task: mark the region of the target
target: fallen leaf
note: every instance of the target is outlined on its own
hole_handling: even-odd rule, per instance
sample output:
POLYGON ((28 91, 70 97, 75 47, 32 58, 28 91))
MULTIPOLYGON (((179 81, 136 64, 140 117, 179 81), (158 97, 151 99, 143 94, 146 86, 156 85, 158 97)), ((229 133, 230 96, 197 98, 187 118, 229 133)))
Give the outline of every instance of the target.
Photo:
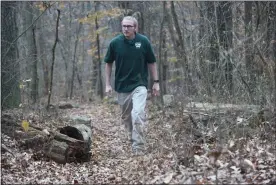
POLYGON ((23 120, 21 125, 22 125, 23 128, 26 133, 29 129, 29 122, 25 120, 23 120))
POLYGON ((43 129, 43 131, 46 135, 50 135, 49 131, 47 129, 43 129))
POLYGON ((23 168, 24 169, 26 169, 28 166, 28 162, 24 159, 23 159, 20 161, 23 168))
POLYGON ((243 118, 239 117, 237 117, 236 122, 237 120, 237 124, 241 124, 243 122, 243 118))
POLYGON ((230 140, 229 143, 229 148, 232 148, 235 144, 236 143, 232 140, 230 140))
POLYGON ((268 179, 263 181, 262 180, 262 184, 267 184, 272 180, 268 179))
POLYGON ((171 180, 173 176, 173 172, 171 172, 164 178, 163 182, 166 184, 168 184, 171 180))
POLYGON ((161 176, 156 176, 150 183, 150 184, 154 184, 155 182, 161 178, 161 176))
POLYGON ((217 175, 214 175, 206 177, 210 180, 215 181, 217 177, 215 176, 217 175))
POLYGON ((248 166, 252 168, 254 170, 255 170, 255 166, 250 160, 246 159, 244 159, 244 163, 248 166))
POLYGON ((201 162, 201 160, 200 156, 196 155, 194 155, 195 160, 199 162, 201 162))
POLYGON ((210 162, 214 164, 218 158, 219 158, 222 153, 221 151, 215 151, 217 150, 213 151, 210 151, 207 155, 208 158, 209 156, 210 162))
POLYGON ((233 170, 232 174, 240 174, 240 168, 237 168, 236 166, 232 166, 229 168, 233 170))
POLYGON ((223 165, 222 161, 218 160, 215 162, 215 165, 219 168, 223 167, 223 165))

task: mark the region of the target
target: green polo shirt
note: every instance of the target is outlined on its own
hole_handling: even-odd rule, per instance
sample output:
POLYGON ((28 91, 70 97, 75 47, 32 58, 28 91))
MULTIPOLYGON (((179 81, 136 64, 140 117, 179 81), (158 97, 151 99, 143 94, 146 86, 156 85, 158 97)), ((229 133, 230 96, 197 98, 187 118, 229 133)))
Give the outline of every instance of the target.
POLYGON ((115 73, 115 91, 121 93, 125 93, 130 92, 139 86, 143 86, 147 87, 148 83, 148 68, 147 64, 157 62, 150 42, 146 36, 136 33, 135 39, 131 40, 126 39, 124 35, 121 34, 112 39, 108 48, 104 61, 107 63, 112 63, 115 61, 116 68, 115 73))

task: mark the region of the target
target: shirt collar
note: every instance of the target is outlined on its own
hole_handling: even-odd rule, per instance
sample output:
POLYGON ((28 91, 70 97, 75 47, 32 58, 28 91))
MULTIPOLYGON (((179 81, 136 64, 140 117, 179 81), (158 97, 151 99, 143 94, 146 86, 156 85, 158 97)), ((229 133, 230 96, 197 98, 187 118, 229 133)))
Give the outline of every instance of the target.
POLYGON ((136 31, 135 33, 135 37, 134 38, 130 40, 128 39, 123 35, 124 39, 124 42, 130 44, 130 45, 134 45, 137 37, 136 31))

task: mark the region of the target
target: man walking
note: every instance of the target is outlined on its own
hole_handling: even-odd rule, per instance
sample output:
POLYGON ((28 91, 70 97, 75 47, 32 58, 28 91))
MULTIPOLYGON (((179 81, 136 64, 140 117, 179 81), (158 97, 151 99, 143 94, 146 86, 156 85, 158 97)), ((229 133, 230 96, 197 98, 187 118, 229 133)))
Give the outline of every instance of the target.
POLYGON ((121 107, 122 112, 121 119, 127 130, 132 143, 132 149, 135 155, 143 155, 145 151, 145 140, 143 131, 146 121, 145 108, 146 104, 148 80, 148 69, 149 69, 154 80, 152 91, 153 95, 158 95, 160 90, 156 64, 156 59, 150 42, 147 37, 137 32, 138 28, 138 22, 133 16, 125 16, 121 23, 122 29, 122 33, 111 40, 109 47, 104 60, 106 63, 106 93, 111 93, 112 89, 110 80, 113 62, 115 61, 116 68, 115 73, 115 90, 118 94, 118 101, 121 107))

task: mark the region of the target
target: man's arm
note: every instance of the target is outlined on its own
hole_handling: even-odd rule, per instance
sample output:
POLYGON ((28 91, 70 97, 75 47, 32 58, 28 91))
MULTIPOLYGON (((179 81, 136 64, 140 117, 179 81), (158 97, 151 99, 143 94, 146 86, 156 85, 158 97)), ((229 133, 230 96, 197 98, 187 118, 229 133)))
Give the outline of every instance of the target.
MULTIPOLYGON (((158 80, 157 68, 156 63, 156 62, 152 63, 148 63, 148 68, 149 68, 152 75, 154 81, 158 80)), ((159 95, 160 88, 159 83, 160 82, 154 82, 152 89, 152 94, 155 96, 159 95)))
POLYGON ((151 74, 153 78, 153 80, 158 80, 158 76, 157 71, 156 62, 152 63, 148 63, 148 67, 150 70, 151 74))
POLYGON ((112 92, 111 81, 111 77, 112 67, 113 63, 106 63, 105 68, 106 83, 106 93, 110 93, 112 92))

